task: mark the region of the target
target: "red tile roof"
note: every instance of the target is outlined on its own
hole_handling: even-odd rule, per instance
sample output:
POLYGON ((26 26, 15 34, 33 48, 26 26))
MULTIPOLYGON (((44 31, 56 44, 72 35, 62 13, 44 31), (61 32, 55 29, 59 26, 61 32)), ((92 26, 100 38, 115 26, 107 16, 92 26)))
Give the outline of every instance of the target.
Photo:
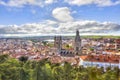
POLYGON ((98 55, 90 55, 80 56, 80 58, 86 61, 97 62, 104 62, 115 63, 119 63, 120 57, 120 55, 116 55, 104 54, 100 54, 98 55))

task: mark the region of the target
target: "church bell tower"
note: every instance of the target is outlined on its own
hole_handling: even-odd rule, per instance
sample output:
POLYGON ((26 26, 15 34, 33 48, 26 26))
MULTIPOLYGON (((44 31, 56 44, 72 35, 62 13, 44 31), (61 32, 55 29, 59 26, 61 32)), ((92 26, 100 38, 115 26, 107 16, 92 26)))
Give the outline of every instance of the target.
POLYGON ((58 52, 60 52, 62 48, 62 37, 60 36, 55 36, 54 39, 54 47, 57 48, 58 52))
POLYGON ((79 33, 78 29, 77 31, 76 29, 76 34, 74 44, 74 50, 76 55, 81 55, 82 54, 81 47, 82 49, 81 44, 81 39, 79 33))

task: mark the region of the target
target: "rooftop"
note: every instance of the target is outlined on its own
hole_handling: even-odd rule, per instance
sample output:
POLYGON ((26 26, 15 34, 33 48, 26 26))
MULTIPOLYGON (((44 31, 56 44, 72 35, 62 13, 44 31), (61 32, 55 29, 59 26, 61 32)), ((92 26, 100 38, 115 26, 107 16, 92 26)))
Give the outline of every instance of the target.
POLYGON ((97 62, 101 62, 112 63, 119 63, 120 57, 120 55, 106 54, 101 54, 97 55, 89 55, 81 56, 79 57, 85 61, 97 62))

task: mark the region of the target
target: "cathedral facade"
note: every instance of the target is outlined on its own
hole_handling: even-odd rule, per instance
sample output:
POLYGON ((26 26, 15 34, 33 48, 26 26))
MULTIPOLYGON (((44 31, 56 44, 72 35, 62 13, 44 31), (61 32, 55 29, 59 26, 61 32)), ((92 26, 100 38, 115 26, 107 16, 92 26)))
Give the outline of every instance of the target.
POLYGON ((62 37, 60 36, 55 36, 54 39, 54 47, 57 48, 58 53, 62 54, 63 55, 74 55, 72 54, 77 55, 81 55, 82 53, 81 49, 82 51, 81 43, 81 39, 79 33, 78 29, 77 31, 76 29, 76 35, 74 41, 74 51, 72 51, 72 52, 68 50, 62 49, 62 37))

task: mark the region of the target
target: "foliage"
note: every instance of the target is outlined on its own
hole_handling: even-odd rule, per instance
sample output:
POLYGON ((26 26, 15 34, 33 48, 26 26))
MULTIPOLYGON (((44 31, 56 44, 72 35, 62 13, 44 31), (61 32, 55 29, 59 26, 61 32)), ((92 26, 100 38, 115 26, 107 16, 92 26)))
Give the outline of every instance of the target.
POLYGON ((120 80, 120 71, 118 67, 113 68, 109 67, 108 67, 105 72, 103 68, 91 67, 86 67, 86 68, 82 66, 76 66, 78 67, 73 66, 72 67, 69 63, 65 62, 61 64, 60 63, 54 64, 51 63, 46 59, 39 61, 19 60, 11 58, 6 55, 1 55, 0 58, 1 62, 0 60, 0 80, 120 80))
POLYGON ((22 62, 26 62, 28 59, 28 57, 26 56, 22 56, 18 59, 22 62))

